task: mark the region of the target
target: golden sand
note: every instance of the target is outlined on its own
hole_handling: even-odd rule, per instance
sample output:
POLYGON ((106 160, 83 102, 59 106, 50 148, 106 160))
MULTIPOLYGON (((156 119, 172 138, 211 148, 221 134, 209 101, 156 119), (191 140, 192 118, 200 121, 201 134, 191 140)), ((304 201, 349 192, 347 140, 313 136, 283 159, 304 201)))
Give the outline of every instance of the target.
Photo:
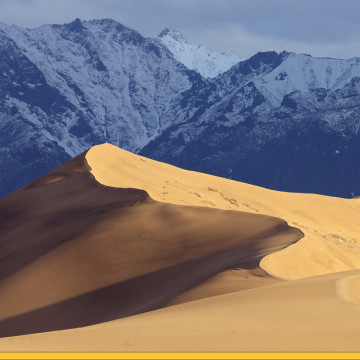
POLYGON ((303 239, 282 251, 269 255, 262 260, 261 267, 273 276, 285 279, 295 279, 334 272, 360 268, 360 199, 347 199, 311 194, 300 194, 275 191, 210 175, 185 170, 136 155, 109 144, 104 144, 91 148, 86 157, 96 179, 106 186, 145 189, 154 200, 176 204, 202 206, 223 209, 239 210, 259 214, 269 215, 282 218, 292 226, 297 227, 306 235, 303 239))
MULTIPOLYGON (((86 327, 6 338, 0 339, 0 350, 5 351, 105 351, 112 352, 171 351, 208 351, 213 352, 246 351, 337 352, 360 351, 360 306, 360 237, 360 198, 351 200, 317 195, 279 192, 204 174, 184 170, 130 153, 108 144, 93 147, 86 155, 86 159, 96 180, 107 187, 144 189, 154 200, 164 203, 226 210, 245 211, 249 213, 268 215, 284 219, 291 226, 299 228, 305 235, 303 239, 281 251, 270 254, 261 261, 262 270, 258 268, 230 270, 219 274, 174 298, 162 309, 86 327)), ((191 274, 187 265, 179 274, 186 278, 191 274)), ((141 271, 141 261, 126 271, 141 271)), ((177 287, 180 278, 168 283, 165 288, 177 287)), ((256 218, 249 228, 265 223, 256 218)), ((186 219, 187 210, 175 211, 186 219)), ((271 239, 275 244, 280 240, 275 233, 271 239)), ((155 238, 162 225, 154 229, 155 238)), ((107 229, 117 228, 113 222, 107 229)), ((151 215, 150 224, 157 218, 151 215)), ((198 219, 196 207, 194 215, 198 219)), ((100 237, 93 242, 99 243, 100 237)), ((39 265, 45 260, 40 258, 39 265)))
POLYGON ((332 352, 360 351, 360 329, 359 324, 360 308, 337 295, 338 282, 360 274, 359 270, 285 282, 243 291, 235 292, 177 305, 119 320, 84 328, 0 339, 0 346, 3 351, 108 351, 112 352, 123 351, 130 352, 193 351, 228 352, 247 351, 332 352))

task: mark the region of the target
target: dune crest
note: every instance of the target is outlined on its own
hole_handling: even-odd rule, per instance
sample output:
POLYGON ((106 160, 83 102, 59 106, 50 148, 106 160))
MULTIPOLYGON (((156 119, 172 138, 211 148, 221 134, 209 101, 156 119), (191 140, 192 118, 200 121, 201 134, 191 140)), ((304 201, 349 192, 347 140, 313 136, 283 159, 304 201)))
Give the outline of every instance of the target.
POLYGON ((261 262, 261 267, 271 275, 284 279, 295 279, 341 271, 360 269, 360 224, 359 220, 360 206, 360 199, 346 199, 310 194, 301 194, 280 192, 200 173, 185 170, 136 155, 109 144, 104 144, 92 147, 85 156, 97 181, 107 186, 127 188, 131 187, 143 189, 155 200, 168 203, 245 211, 256 214, 263 214, 282 218, 291 226, 299 228, 305 235, 303 239, 283 250, 266 256, 261 262))

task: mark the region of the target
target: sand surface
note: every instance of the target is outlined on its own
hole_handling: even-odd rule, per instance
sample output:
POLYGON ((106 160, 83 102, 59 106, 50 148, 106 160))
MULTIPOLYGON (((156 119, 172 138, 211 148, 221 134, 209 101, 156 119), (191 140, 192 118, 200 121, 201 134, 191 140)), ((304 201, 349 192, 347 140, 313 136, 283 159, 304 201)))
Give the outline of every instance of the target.
POLYGON ((296 241, 304 235, 296 228, 288 226, 284 220, 268 216, 243 212, 162 203, 152 200, 144 190, 105 187, 97 182, 91 174, 84 155, 81 155, 0 201, 0 215, 2 221, 0 248, 0 336, 9 336, 84 326, 111 320, 158 308, 185 290, 220 272, 243 263, 256 265, 263 256, 283 248, 296 241))
POLYGON ((0 336, 0 350, 6 351, 360 351, 360 300, 359 296, 360 276, 360 270, 360 220, 360 198, 351 200, 308 194, 294 194, 273 191, 204 174, 187 171, 135 155, 105 143, 91 149, 86 153, 0 201, 0 213, 7 221, 2 223, 0 247, 0 336), (10 337, 40 331, 44 333, 10 337), (43 332, 69 328, 62 331, 43 332))
POLYGON ((118 187, 131 187, 143 189, 155 200, 169 203, 211 207, 213 208, 239 210, 259 214, 264 214, 282 218, 292 226, 299 228, 305 235, 303 239, 282 251, 269 255, 262 260, 261 267, 274 276, 285 279, 294 279, 323 274, 360 268, 360 199, 346 199, 310 194, 303 194, 280 192, 204 174, 185 170, 138 156, 109 144, 104 144, 91 148, 86 157, 96 179, 104 185, 118 187))
POLYGON ((246 290, 282 282, 285 281, 271 276, 257 266, 249 269, 243 267, 247 264, 242 264, 243 269, 239 267, 222 272, 212 277, 198 285, 188 290, 166 303, 164 307, 206 298, 238 291, 246 290))
POLYGON ((360 329, 359 325, 360 307, 337 295, 339 283, 360 274, 359 270, 278 283, 253 289, 235 292, 186 303, 119 320, 84 328, 9 338, 0 339, 0 346, 3 351, 113 351, 213 351, 264 351, 339 352, 360 351, 360 329))

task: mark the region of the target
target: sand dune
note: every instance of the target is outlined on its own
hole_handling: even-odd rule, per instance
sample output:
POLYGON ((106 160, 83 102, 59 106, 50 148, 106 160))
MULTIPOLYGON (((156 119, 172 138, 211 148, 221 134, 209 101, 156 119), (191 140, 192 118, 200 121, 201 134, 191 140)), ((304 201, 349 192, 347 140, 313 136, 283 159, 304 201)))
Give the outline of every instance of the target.
POLYGON ((186 289, 219 272, 244 262, 258 262, 261 257, 285 247, 301 238, 303 234, 298 229, 288 226, 282 219, 250 213, 160 203, 153 200, 143 190, 106 187, 97 182, 92 175, 83 154, 0 201, 0 216, 2 220, 0 248, 0 336, 8 336, 76 327, 112 320, 157 308, 186 289))
POLYGON ((0 339, 0 346, 5 351, 37 351, 41 348, 45 351, 143 351, 225 351, 265 351, 340 352, 360 351, 360 329, 358 325, 360 316, 360 307, 344 299, 345 290, 342 282, 360 275, 360 270, 284 282, 243 291, 236 292, 182 304, 115 321, 84 328, 18 337, 0 339), (339 286, 344 294, 339 297, 339 286))
POLYGON ((91 148, 86 157, 94 175, 99 182, 108 186, 121 187, 133 187, 146 190, 154 200, 177 204, 203 206, 224 209, 240 210, 257 214, 266 214, 284 219, 292 226, 299 228, 306 235, 303 239, 282 251, 269 255, 262 260, 261 265, 267 272, 277 277, 285 279, 294 279, 340 271, 355 269, 360 269, 360 199, 346 199, 310 194, 299 194, 274 191, 247 184, 195 172, 188 171, 138 156, 109 144, 105 144, 91 148))
POLYGON ((204 174, 187 171, 135 155, 108 144, 96 147, 0 201, 0 215, 5 221, 0 226, 0 336, 8 336, 39 332, 44 333, 0 338, 0 349, 6 351, 360 351, 359 339, 360 301, 358 289, 360 276, 360 268, 360 199, 349 200, 309 194, 294 194, 273 191, 204 174), (239 269, 223 271, 238 265, 239 269), (67 328, 63 331, 43 332, 67 328))

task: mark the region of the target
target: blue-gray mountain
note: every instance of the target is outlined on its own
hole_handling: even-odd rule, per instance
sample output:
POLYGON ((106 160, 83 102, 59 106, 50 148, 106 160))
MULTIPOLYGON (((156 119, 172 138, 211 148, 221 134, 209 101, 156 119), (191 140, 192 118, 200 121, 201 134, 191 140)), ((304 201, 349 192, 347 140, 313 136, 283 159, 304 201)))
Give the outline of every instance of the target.
POLYGON ((202 65, 202 74, 188 68, 177 60, 174 43, 184 38, 178 37, 169 49, 161 38, 148 38, 112 20, 76 21, 63 25, 47 25, 34 29, 26 29, 0 24, 0 197, 7 194, 90 147, 99 143, 108 142, 137 153, 193 170, 205 172, 280 190, 317 193, 338 196, 351 197, 360 193, 360 59, 356 58, 345 60, 320 58, 284 52, 279 54, 274 52, 259 53, 213 78, 205 78, 206 70, 202 65))

